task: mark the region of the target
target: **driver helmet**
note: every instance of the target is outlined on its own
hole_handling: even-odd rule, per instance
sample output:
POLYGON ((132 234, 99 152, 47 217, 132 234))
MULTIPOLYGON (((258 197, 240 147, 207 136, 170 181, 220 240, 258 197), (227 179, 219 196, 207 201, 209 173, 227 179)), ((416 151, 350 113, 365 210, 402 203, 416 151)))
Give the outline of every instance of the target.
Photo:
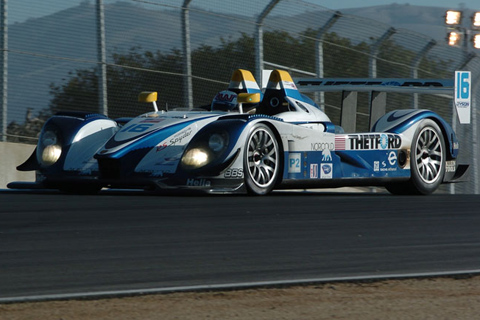
POLYGON ((214 111, 227 111, 225 112, 231 111, 238 107, 237 100, 237 94, 232 91, 226 90, 224 91, 218 92, 212 102, 211 106, 211 110, 214 111))

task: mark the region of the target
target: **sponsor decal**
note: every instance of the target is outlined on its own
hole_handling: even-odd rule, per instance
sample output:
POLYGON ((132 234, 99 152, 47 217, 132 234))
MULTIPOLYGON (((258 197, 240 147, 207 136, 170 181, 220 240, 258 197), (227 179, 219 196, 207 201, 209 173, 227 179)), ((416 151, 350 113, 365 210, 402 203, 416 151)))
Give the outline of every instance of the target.
POLYGON ((398 149, 401 145, 401 140, 400 136, 391 134, 354 134, 352 135, 348 135, 348 142, 347 147, 351 150, 361 150, 394 149, 398 149))
POLYGON ((313 179, 317 179, 318 177, 319 172, 318 169, 318 164, 310 164, 310 178, 313 179))
POLYGON ((446 161, 446 172, 455 172, 456 170, 456 161, 454 160, 450 160, 452 161, 446 161))
POLYGON ((302 140, 308 137, 309 136, 301 136, 293 134, 292 133, 292 137, 298 140, 302 140))
POLYGON ((392 151, 386 154, 387 158, 386 160, 379 162, 381 161, 374 161, 373 164, 373 168, 374 172, 398 171, 397 170, 397 165, 396 167, 397 161, 397 155, 395 151, 392 151))
POLYGON ((322 161, 332 161, 332 157, 331 152, 329 149, 326 149, 322 151, 322 161))
POLYGON ((192 128, 188 128, 174 135, 173 138, 170 139, 170 145, 175 145, 180 143, 187 137, 191 135, 193 131, 192 128))
POLYGON ((203 179, 195 179, 191 178, 193 179, 187 179, 186 184, 188 186, 193 186, 206 187, 210 187, 211 185, 211 181, 207 180, 202 178, 203 179))
POLYGON ((333 177, 333 164, 329 163, 325 164, 321 164, 321 174, 320 178, 323 179, 332 179, 333 177))
POLYGON ((380 137, 380 145, 381 149, 386 149, 388 146, 388 136, 385 134, 381 134, 380 137))
POLYGON ((156 152, 159 152, 166 148, 169 145, 165 142, 162 143, 156 146, 156 152))
POLYGON ((168 116, 169 119, 186 119, 189 117, 185 114, 182 116, 168 116))
POLYGON ((228 178, 243 178, 244 174, 243 172, 243 168, 233 168, 226 170, 224 174, 224 178, 230 179, 228 178))
POLYGON ((311 143, 311 150, 314 151, 332 150, 336 149, 335 148, 335 145, 332 141, 331 143, 325 142, 319 142, 317 143, 311 143))
POLYGON ((169 173, 162 170, 140 170, 137 172, 148 173, 153 177, 163 177, 165 173, 169 173))
POLYGON ((286 81, 282 81, 283 85, 284 88, 287 89, 292 89, 297 90, 297 88, 294 82, 286 81))
POLYGON ((165 149, 170 146, 178 145, 179 143, 181 146, 181 142, 187 137, 190 136, 193 132, 192 128, 188 128, 184 130, 179 132, 172 136, 169 140, 165 140, 159 143, 156 147, 156 152, 159 152, 165 149))
POLYGON ((380 168, 381 173, 382 172, 391 171, 397 171, 397 168, 395 167, 383 167, 384 163, 386 165, 383 161, 382 164, 382 168, 380 168))
POLYGON ((288 163, 288 172, 291 173, 300 173, 301 171, 301 154, 299 153, 291 153, 289 154, 288 163))
POLYGON ((35 176, 37 182, 40 182, 46 180, 46 176, 41 173, 38 171, 37 170, 35 174, 36 178, 35 176))
POLYGON ((236 93, 235 95, 232 91, 232 94, 230 94, 227 92, 220 92, 215 96, 214 100, 218 101, 227 102, 232 102, 236 97, 236 93))
POLYGON ((393 151, 391 151, 388 155, 388 160, 390 165, 393 166, 395 165, 397 160, 397 156, 395 152, 393 151))
POLYGON ((172 162, 176 162, 180 160, 181 156, 180 154, 176 154, 178 155, 174 155, 170 157, 165 157, 164 160, 165 160, 164 164, 167 164, 172 162))

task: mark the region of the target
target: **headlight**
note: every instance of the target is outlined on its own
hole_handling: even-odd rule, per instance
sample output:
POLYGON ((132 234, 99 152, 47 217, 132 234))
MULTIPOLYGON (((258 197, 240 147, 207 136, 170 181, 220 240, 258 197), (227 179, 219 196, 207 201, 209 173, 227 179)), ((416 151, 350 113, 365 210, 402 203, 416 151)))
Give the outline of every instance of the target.
POLYGON ((37 151, 37 156, 41 164, 45 166, 49 166, 57 162, 61 155, 62 151, 60 140, 56 133, 50 130, 42 133, 40 137, 38 146, 37 151))
POLYGON ((44 148, 44 149, 41 156, 42 163, 45 165, 51 165, 58 161, 61 155, 61 147, 57 145, 49 145, 44 148))
POLYGON ((227 150, 229 142, 229 136, 226 131, 220 130, 222 131, 207 132, 197 137, 197 139, 190 144, 183 156, 181 162, 184 169, 193 170, 212 164, 227 150))
POLYGON ((194 148, 189 150, 188 150, 185 154, 182 159, 182 163, 187 166, 190 167, 197 168, 203 166, 208 163, 209 159, 209 157, 208 153, 204 150, 200 148, 194 148))
POLYGON ((213 152, 217 153, 223 150, 228 144, 228 135, 225 133, 215 133, 210 136, 208 143, 209 147, 213 152))
POLYGON ((43 145, 44 146, 48 146, 57 144, 57 135, 52 131, 47 131, 43 133, 41 138, 41 142, 43 145))

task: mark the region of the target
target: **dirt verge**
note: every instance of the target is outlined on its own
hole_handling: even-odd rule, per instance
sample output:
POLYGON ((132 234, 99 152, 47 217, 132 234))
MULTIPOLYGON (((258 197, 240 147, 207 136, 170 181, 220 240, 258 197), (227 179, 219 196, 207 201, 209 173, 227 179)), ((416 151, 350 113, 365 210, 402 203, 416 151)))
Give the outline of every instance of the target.
POLYGON ((469 278, 438 278, 379 281, 374 282, 334 283, 297 287, 215 292, 185 293, 176 293, 112 299, 59 301, 11 304, 0 305, 0 319, 5 320, 49 319, 54 320, 85 320, 98 319, 107 320, 140 319, 144 320, 155 319, 296 319, 434 319, 478 319, 480 312, 480 275, 469 278))

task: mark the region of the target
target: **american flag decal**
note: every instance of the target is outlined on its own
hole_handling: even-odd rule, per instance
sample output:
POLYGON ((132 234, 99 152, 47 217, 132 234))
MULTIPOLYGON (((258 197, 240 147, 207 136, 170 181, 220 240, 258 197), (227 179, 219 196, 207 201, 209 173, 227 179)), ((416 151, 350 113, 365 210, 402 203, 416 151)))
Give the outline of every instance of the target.
POLYGON ((310 164, 310 178, 318 178, 318 164, 310 164))
POLYGON ((346 140, 345 136, 338 136, 340 137, 335 137, 335 150, 345 150, 345 146, 346 140))

